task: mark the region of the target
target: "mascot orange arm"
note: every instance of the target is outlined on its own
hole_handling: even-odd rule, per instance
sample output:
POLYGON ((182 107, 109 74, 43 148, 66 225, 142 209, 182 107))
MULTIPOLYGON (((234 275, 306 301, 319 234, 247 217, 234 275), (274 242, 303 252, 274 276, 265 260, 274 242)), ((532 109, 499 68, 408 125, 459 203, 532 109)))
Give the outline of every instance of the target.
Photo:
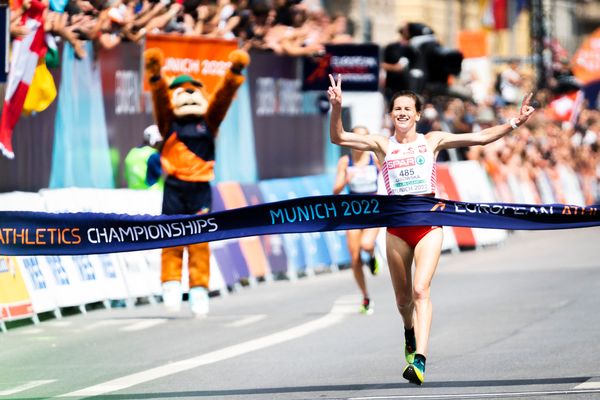
POLYGON ((232 102, 238 89, 245 79, 242 73, 243 69, 249 64, 250 60, 248 53, 242 50, 234 50, 229 55, 229 59, 232 64, 230 68, 226 73, 225 77, 220 82, 211 99, 205 116, 205 120, 209 129, 213 132, 216 137, 219 127, 225 117, 226 113, 232 102))
POLYGON ((167 137, 170 125, 174 118, 174 114, 169 93, 168 84, 161 74, 161 70, 164 60, 163 52, 157 48, 151 48, 144 52, 145 69, 149 82, 151 88, 154 112, 156 123, 163 138, 167 137))

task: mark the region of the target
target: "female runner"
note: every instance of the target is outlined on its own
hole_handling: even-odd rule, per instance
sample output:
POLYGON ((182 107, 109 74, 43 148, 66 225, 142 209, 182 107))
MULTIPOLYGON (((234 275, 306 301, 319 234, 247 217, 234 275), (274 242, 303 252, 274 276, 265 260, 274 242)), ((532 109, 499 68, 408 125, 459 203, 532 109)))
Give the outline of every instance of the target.
MULTIPOLYGON (((518 116, 505 123, 488 128, 476 133, 455 134, 436 130, 426 134, 416 133, 416 124, 420 117, 422 103, 418 95, 410 91, 402 91, 393 95, 389 110, 395 133, 390 137, 379 135, 361 135, 351 132, 344 131, 341 118, 342 106, 341 76, 336 80, 329 74, 330 84, 328 95, 332 107, 330 119, 330 138, 332 143, 362 151, 370 151, 374 153, 382 166, 382 172, 388 195, 412 195, 435 196, 436 190, 435 158, 442 149, 488 144, 508 134, 526 122, 535 109, 530 104, 532 94, 525 96, 518 116)), ((397 305, 403 321, 405 332, 405 357, 408 364, 403 371, 403 377, 412 383, 420 385, 424 382, 425 364, 432 317, 432 305, 430 295, 430 286, 440 257, 443 237, 441 226, 414 226, 410 227, 388 227, 386 237, 386 253, 397 305), (415 264, 414 278, 412 272, 413 260, 415 264)))

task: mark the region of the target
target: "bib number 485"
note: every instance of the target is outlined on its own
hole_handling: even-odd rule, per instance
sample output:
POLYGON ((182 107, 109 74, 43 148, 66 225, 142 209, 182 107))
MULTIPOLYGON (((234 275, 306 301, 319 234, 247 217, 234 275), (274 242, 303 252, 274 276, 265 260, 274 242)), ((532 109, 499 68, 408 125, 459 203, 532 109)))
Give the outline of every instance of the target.
POLYGON ((415 173, 414 169, 410 168, 408 169, 404 169, 397 172, 398 177, 399 176, 406 177, 414 176, 415 174, 415 173))

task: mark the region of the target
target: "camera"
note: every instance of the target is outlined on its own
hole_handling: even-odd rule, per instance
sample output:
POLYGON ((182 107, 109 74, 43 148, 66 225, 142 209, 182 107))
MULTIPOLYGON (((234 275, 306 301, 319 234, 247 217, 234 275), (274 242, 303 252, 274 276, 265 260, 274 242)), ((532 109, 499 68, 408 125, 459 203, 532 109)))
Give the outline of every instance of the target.
POLYGON ((417 55, 417 60, 416 64, 411 71, 411 75, 421 77, 417 91, 421 91, 427 87, 434 88, 446 88, 449 75, 459 75, 462 68, 463 55, 459 50, 447 48, 441 45, 438 41, 433 30, 425 24, 419 23, 408 23, 407 28, 409 39, 409 43, 417 55))

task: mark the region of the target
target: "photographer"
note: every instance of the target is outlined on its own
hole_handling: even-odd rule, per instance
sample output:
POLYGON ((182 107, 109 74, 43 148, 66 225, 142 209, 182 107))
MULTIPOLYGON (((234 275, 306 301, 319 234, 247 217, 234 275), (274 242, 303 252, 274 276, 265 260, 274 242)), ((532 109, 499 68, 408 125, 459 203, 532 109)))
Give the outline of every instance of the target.
POLYGON ((460 75, 463 57, 460 51, 442 46, 437 39, 432 29, 426 24, 410 22, 402 26, 399 31, 401 38, 399 42, 388 45, 384 51, 383 66, 387 73, 386 84, 386 97, 389 103, 389 96, 398 90, 410 90, 420 92, 427 98, 436 95, 449 95, 448 86, 448 79, 450 75, 460 75))
POLYGON ((398 30, 399 37, 398 40, 387 45, 384 50, 383 55, 382 67, 386 74, 384 91, 384 95, 388 104, 394 92, 402 90, 408 90, 410 87, 410 67, 415 64, 417 55, 415 51, 410 45, 409 40, 410 38, 408 28, 408 24, 404 24, 398 30))

